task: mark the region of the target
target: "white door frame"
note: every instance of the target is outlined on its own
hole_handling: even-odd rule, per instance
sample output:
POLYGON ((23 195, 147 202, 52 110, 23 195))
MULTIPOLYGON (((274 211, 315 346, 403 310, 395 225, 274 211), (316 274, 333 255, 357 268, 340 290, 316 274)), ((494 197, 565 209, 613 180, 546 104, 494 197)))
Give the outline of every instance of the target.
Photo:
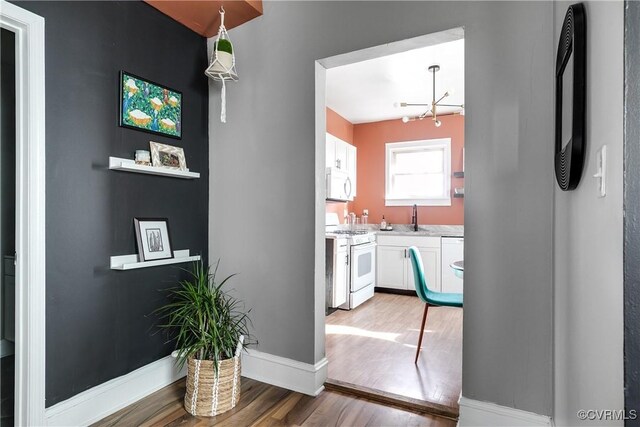
POLYGON ((0 26, 16 34, 16 277, 16 312, 15 421, 15 425, 45 425, 45 225, 45 45, 44 18, 3 0, 0 0, 0 26))

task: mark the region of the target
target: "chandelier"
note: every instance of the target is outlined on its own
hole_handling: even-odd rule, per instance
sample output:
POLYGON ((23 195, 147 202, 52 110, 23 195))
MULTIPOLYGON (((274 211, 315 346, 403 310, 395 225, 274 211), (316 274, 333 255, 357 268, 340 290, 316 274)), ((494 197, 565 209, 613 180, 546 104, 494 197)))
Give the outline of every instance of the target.
POLYGON ((464 104, 446 104, 442 103, 443 100, 452 94, 448 91, 443 94, 437 101, 435 97, 436 89, 436 74, 440 69, 440 65, 432 65, 427 68, 433 75, 433 97, 431 103, 410 103, 402 102, 398 105, 401 107, 418 106, 428 106, 430 108, 418 116, 413 117, 407 116, 402 117, 402 121, 406 123, 410 121, 421 120, 427 117, 427 115, 431 113, 432 117, 430 118, 433 120, 436 127, 440 127, 442 123, 437 117, 437 107, 453 107, 464 108, 464 104))

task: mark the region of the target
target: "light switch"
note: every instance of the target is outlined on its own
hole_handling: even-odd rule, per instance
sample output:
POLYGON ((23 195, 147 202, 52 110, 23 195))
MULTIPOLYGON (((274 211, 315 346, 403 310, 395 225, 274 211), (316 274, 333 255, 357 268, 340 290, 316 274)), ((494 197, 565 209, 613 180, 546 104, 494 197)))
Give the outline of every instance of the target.
POLYGON ((606 149, 606 145, 603 145, 596 154, 596 174, 593 175, 593 177, 599 180, 598 190, 599 192, 599 197, 606 197, 606 149))

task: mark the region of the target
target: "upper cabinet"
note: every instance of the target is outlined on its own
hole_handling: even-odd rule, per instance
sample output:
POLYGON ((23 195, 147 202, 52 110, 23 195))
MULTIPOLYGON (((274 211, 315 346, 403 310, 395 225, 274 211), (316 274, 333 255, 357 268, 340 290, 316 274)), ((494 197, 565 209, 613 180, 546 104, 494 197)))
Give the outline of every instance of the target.
POLYGON ((171 1, 161 0, 145 0, 146 2, 166 15, 179 22, 195 32, 205 37, 209 38, 215 36, 218 32, 220 24, 220 16, 219 14, 220 6, 224 5, 225 11, 225 27, 229 30, 257 17, 262 15, 263 11, 262 0, 239 0, 223 2, 224 1, 200 0, 175 0, 171 1))
POLYGON ((326 133, 326 167, 338 169, 347 173, 350 179, 352 187, 351 198, 356 197, 357 182, 356 184, 357 160, 357 148, 354 146, 338 138, 331 134, 326 133))

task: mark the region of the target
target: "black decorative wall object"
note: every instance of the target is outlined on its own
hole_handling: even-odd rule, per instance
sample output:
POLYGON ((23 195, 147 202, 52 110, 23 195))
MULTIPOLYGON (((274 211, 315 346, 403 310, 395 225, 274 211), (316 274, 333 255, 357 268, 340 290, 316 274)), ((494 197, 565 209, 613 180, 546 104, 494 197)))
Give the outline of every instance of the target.
POLYGON ((577 3, 568 8, 563 24, 557 52, 556 69, 555 154, 555 168, 557 181, 561 189, 566 191, 575 189, 581 180, 586 150, 585 129, 586 95, 586 16, 583 4, 577 3))

